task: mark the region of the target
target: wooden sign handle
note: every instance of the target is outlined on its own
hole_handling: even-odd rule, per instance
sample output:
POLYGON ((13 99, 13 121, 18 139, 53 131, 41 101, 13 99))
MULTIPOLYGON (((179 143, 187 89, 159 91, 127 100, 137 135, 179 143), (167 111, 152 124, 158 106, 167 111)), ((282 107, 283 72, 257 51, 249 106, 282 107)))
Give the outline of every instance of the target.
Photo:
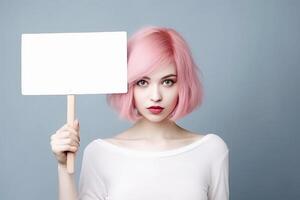
MULTIPOLYGON (((67 98, 67 123, 71 125, 73 125, 73 123, 75 119, 75 95, 68 95, 67 98)), ((69 174, 73 174, 74 172, 75 154, 71 152, 67 152, 67 170, 69 174)))

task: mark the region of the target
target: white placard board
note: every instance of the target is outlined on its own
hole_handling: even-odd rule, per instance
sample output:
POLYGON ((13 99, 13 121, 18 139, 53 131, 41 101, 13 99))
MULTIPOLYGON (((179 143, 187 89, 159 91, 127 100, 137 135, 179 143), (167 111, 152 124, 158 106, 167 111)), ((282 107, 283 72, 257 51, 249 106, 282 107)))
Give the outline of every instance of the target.
POLYGON ((117 32, 96 32, 74 33, 50 33, 22 34, 21 55, 21 73, 22 95, 55 95, 78 94, 94 94, 117 93, 127 93, 127 33, 123 31, 117 32))

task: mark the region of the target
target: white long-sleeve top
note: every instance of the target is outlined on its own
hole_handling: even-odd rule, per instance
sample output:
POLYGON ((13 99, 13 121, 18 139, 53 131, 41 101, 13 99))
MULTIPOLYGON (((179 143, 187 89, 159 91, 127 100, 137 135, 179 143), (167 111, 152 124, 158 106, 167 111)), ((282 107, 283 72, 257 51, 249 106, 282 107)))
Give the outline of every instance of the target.
POLYGON ((174 149, 162 151, 142 151, 118 146, 102 139, 96 139, 89 143, 84 150, 79 182, 78 195, 79 200, 229 200, 229 148, 221 137, 213 133, 209 133, 192 143, 185 146, 174 149))

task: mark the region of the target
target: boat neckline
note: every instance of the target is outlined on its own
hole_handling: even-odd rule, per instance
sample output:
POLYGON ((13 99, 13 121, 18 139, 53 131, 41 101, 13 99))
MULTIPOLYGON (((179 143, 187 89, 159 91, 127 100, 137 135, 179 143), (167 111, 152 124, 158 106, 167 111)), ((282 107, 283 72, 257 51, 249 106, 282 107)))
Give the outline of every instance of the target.
POLYGON ((166 156, 179 154, 190 150, 198 146, 204 142, 209 138, 214 135, 213 133, 209 133, 207 134, 193 142, 183 146, 171 149, 160 151, 156 151, 142 150, 132 149, 116 145, 105 140, 101 138, 96 139, 97 142, 101 143, 106 146, 111 148, 112 149, 122 153, 125 153, 130 155, 143 156, 166 156))

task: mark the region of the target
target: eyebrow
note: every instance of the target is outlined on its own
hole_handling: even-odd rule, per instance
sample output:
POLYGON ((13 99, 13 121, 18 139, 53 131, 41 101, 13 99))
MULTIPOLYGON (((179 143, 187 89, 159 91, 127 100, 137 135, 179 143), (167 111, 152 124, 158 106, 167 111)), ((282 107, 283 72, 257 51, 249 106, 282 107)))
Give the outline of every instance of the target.
MULTIPOLYGON (((177 75, 173 74, 169 74, 165 76, 160 79, 163 79, 173 76, 177 77, 177 75)), ((149 77, 145 76, 143 77, 141 78, 143 79, 151 79, 149 77)))

